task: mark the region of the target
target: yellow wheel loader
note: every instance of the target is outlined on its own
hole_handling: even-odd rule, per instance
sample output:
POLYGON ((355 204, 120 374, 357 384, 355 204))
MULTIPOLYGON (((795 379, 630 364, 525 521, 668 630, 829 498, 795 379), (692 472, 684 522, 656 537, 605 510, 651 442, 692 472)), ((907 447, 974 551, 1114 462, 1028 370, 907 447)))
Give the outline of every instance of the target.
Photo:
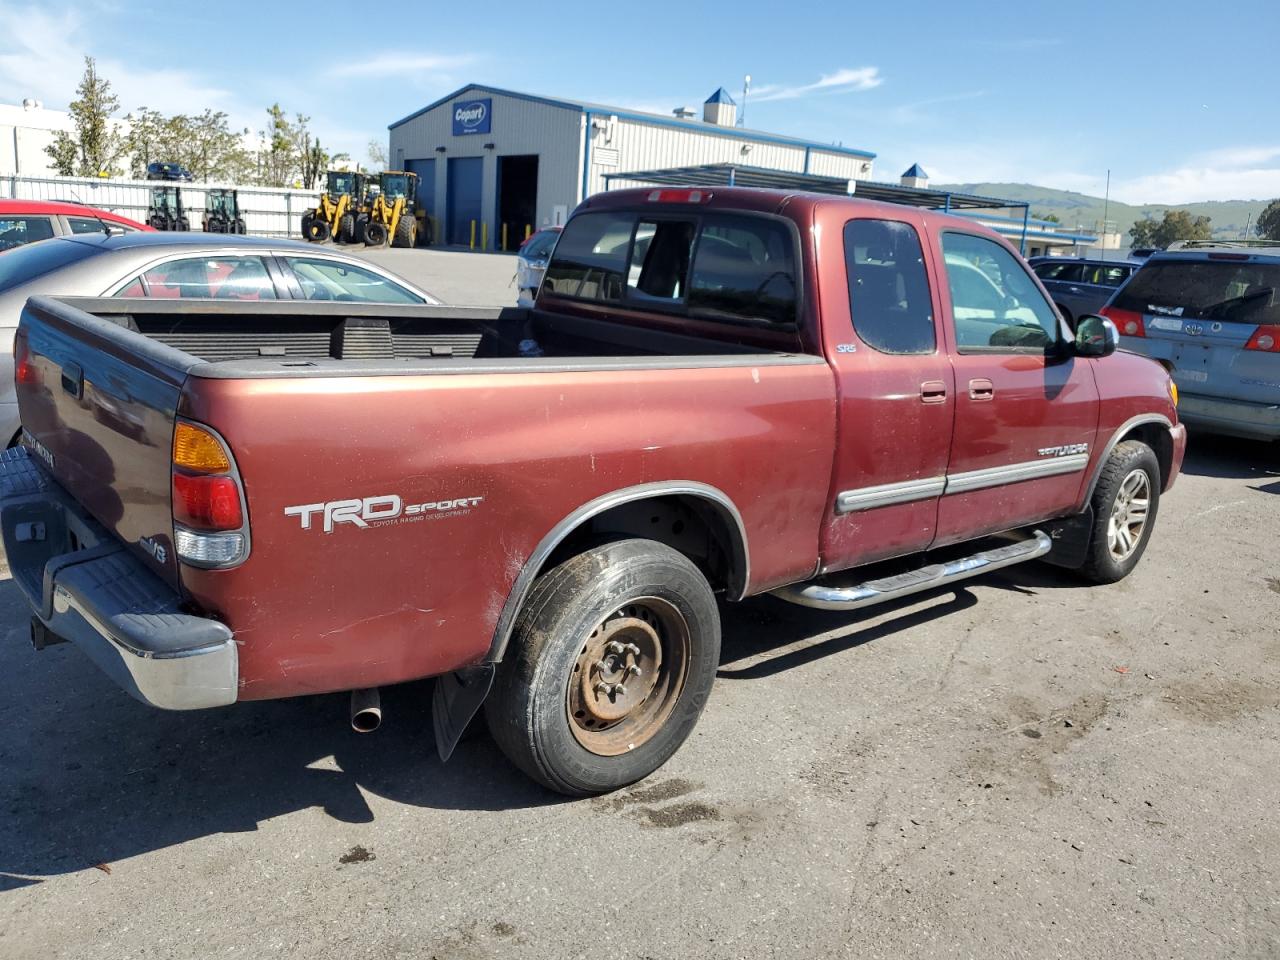
POLYGON ((379 192, 372 202, 364 229, 364 240, 367 245, 378 246, 388 243, 396 247, 410 247, 431 243, 431 226, 425 210, 417 205, 418 175, 412 172, 390 171, 381 174, 379 192))
POLYGON ((354 213, 363 192, 364 175, 349 171, 329 171, 326 176, 326 187, 317 207, 310 209, 302 216, 302 236, 309 241, 320 242, 330 239, 344 239, 344 226, 349 230, 348 237, 354 237, 354 213), (343 219, 348 217, 352 217, 348 223, 343 219))

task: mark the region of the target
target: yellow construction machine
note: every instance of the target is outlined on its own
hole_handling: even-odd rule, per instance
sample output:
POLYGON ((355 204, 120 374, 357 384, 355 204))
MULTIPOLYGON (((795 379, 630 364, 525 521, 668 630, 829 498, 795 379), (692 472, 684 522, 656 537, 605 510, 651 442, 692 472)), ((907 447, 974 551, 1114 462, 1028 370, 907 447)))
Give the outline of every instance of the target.
POLYGON ((410 247, 431 243, 431 222, 426 213, 417 203, 418 175, 412 172, 388 171, 380 175, 380 190, 370 206, 363 237, 366 244, 376 246, 384 245, 389 241, 394 247, 410 247))
POLYGON ((365 175, 356 172, 331 170, 326 173, 326 187, 318 206, 307 211, 302 218, 302 233, 305 239, 315 242, 321 242, 332 238, 352 242, 355 238, 354 227, 355 211, 363 194, 365 175))

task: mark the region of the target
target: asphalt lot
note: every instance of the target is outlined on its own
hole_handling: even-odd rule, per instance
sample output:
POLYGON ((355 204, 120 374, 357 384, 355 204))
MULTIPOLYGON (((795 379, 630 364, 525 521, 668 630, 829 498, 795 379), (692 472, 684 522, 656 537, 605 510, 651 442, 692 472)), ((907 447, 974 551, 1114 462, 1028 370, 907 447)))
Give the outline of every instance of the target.
POLYGON ((444 767, 433 756, 425 682, 387 691, 384 729, 364 738, 347 729, 345 696, 315 697, 182 715, 149 710, 118 691, 70 645, 35 654, 27 644, 26 609, 12 581, 0 581, 0 954, 3 958, 276 956, 482 959, 489 957, 1271 957, 1280 953, 1280 833, 1277 829, 1280 680, 1280 463, 1274 450, 1243 442, 1194 438, 1186 474, 1162 505, 1153 544, 1134 576, 1116 586, 1088 588, 1052 568, 1031 564, 973 581, 969 586, 862 616, 813 612, 767 598, 726 607, 723 667, 709 707, 691 741, 652 779, 611 797, 575 802, 545 793, 508 767, 484 732, 471 736, 444 767))
POLYGON ((368 248, 356 245, 340 245, 336 249, 368 259, 401 276, 449 304, 486 306, 515 304, 517 294, 514 282, 517 258, 512 254, 474 253, 465 250, 432 247, 424 249, 368 248))

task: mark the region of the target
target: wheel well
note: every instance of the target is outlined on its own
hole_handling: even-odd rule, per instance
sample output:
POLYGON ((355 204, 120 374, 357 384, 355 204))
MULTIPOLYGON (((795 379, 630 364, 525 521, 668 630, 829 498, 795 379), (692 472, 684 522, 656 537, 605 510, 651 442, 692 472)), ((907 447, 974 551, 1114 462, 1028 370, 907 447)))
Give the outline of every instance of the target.
POLYGON ((652 540, 666 544, 689 558, 707 578, 713 589, 738 599, 745 592, 747 580, 747 548, 736 518, 718 504, 695 495, 673 494, 637 500, 617 505, 585 520, 565 536, 539 570, 538 574, 575 555, 602 543, 632 537, 652 540))
POLYGON ((1144 423, 1136 426, 1122 437, 1120 441, 1134 439, 1142 441, 1154 450, 1161 472, 1161 487, 1163 487, 1171 471, 1173 454, 1173 442, 1168 429, 1158 423, 1144 423))

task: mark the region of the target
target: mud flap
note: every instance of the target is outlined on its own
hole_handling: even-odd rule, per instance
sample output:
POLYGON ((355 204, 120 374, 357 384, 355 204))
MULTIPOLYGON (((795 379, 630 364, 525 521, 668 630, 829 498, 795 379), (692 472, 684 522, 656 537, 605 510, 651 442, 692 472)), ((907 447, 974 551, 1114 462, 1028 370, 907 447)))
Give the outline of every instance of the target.
POLYGON ((439 755, 442 762, 448 761, 469 722, 483 703, 491 687, 495 674, 495 664, 482 664, 441 676, 436 679, 432 709, 435 735, 439 755))
POLYGON ((1052 521, 1041 526, 1054 542, 1049 553, 1040 559, 1044 562, 1066 568, 1077 569, 1083 566, 1087 558, 1095 517, 1091 504, 1080 514, 1052 521))

